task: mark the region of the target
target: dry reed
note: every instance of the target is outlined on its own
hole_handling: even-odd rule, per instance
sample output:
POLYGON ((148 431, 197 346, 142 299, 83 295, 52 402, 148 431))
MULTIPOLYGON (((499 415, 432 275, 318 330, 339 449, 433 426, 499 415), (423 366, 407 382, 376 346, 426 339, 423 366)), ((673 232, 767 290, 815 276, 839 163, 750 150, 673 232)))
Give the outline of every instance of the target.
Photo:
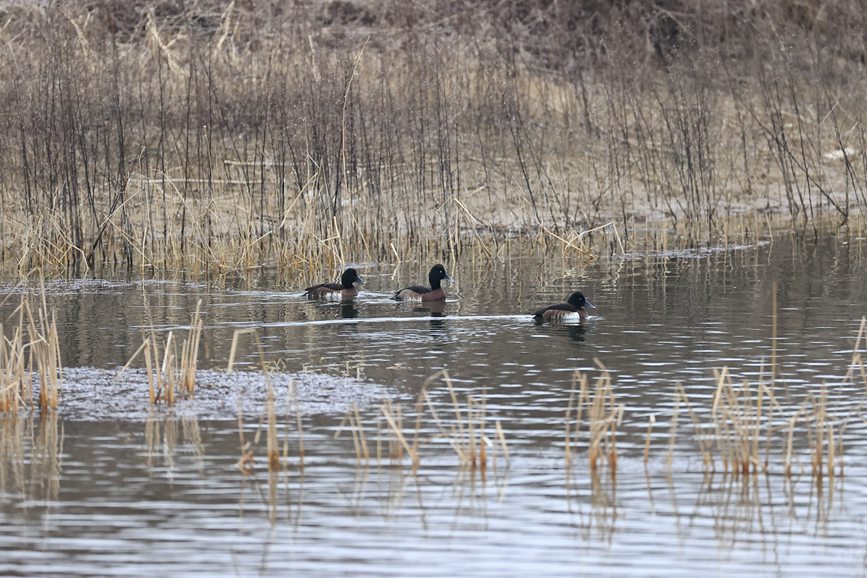
MULTIPOLYGON (((148 402, 153 405, 161 401, 170 406, 174 404, 177 390, 189 398, 195 396, 196 374, 200 344, 204 326, 201 316, 201 300, 199 300, 193 315, 188 333, 182 344, 180 357, 177 353, 173 331, 169 331, 161 350, 160 341, 152 325, 148 334, 143 336, 142 343, 116 375, 115 379, 119 378, 130 366, 139 355, 143 354, 148 381, 148 402), (158 362, 162 357, 162 363, 158 362)), ((147 318, 151 317, 149 308, 146 304, 147 318)))
POLYGON ((587 419, 587 459, 591 472, 597 472, 600 464, 604 462, 608 467, 612 476, 616 475, 618 457, 617 446, 617 428, 621 424, 625 406, 618 404, 613 391, 611 374, 597 358, 595 361, 601 370, 601 374, 594 380, 592 392, 586 374, 576 371, 573 377, 565 419, 565 449, 567 466, 571 465, 572 455, 580 435, 583 418, 586 411, 587 419), (577 399, 575 394, 579 383, 577 399))
POLYGON ((28 297, 23 297, 13 315, 17 315, 18 323, 13 328, 11 338, 6 336, 4 327, 0 325, 0 395, 0 412, 16 412, 23 406, 31 408, 37 407, 43 411, 57 410, 62 372, 60 356, 60 347, 56 321, 53 314, 49 312, 43 287, 41 302, 35 316, 28 297), (33 400, 34 379, 38 379, 39 387, 38 399, 33 400))
POLYGON ((3 207, 1 266, 80 272, 100 267, 147 271, 227 272, 276 265, 297 277, 313 262, 334 269, 349 260, 406 259, 421 252, 474 253, 489 260, 515 232, 587 258, 643 246, 692 246, 730 241, 729 220, 740 210, 759 220, 768 206, 799 227, 816 227, 826 215, 854 229, 864 221, 867 111, 857 89, 867 84, 859 38, 865 20, 854 4, 835 0, 824 10, 782 8, 769 0, 756 3, 749 27, 731 27, 742 14, 731 2, 710 7, 686 0, 667 10, 635 2, 601 8, 595 3, 540 3, 524 17, 505 18, 492 2, 383 9, 390 17, 372 15, 377 42, 369 41, 335 3, 334 35, 322 35, 319 11, 300 6, 265 6, 219 9, 210 2, 140 12, 77 0, 60 4, 8 7, 1 36, 8 47, 0 88, 11 114, 0 130, 0 203, 3 207), (417 22, 409 44, 403 22, 417 22), (452 41, 441 42, 443 26, 452 41))

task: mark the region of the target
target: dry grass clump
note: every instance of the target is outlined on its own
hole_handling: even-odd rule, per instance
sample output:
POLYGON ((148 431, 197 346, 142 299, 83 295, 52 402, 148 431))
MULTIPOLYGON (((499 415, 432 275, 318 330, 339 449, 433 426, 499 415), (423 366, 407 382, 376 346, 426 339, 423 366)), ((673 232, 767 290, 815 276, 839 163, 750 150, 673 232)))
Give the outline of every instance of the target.
MULTIPOLYGON (((441 370, 441 375, 451 399, 454 418, 451 427, 445 429, 443 419, 438 415, 425 386, 420 394, 418 405, 420 407, 422 400, 426 400, 431 414, 443 434, 447 436, 448 442, 456 453, 463 468, 472 472, 479 471, 484 474, 487 468, 488 458, 488 448, 496 448, 496 444, 488 435, 489 427, 486 415, 486 404, 484 400, 478 400, 475 396, 467 395, 465 404, 461 404, 447 370, 441 370)), ((495 430, 506 464, 508 464, 508 450, 500 423, 495 421, 495 430)), ((428 384, 437 377, 436 375, 428 379, 428 384)), ((420 429, 417 423, 416 431, 420 429)))
MULTIPOLYGON (((178 355, 174 332, 170 331, 162 344, 153 327, 140 346, 118 373, 118 375, 125 371, 138 356, 143 352, 148 379, 148 396, 151 406, 160 402, 173 406, 177 391, 189 398, 194 396, 196 384, 196 371, 201 339, 204 328, 204 322, 201 315, 201 299, 199 299, 192 317, 189 331, 181 346, 181 351, 178 355)), ((145 306, 150 318, 149 307, 145 306)))
MULTIPOLYGON (((422 444, 438 442, 448 444, 456 454, 461 470, 485 476, 490 462, 494 467, 497 463, 497 451, 501 452, 505 466, 509 464, 509 452, 504 432, 499 420, 494 420, 492 432, 490 421, 486 416, 486 403, 468 395, 464 404, 460 401, 448 372, 443 369, 427 379, 417 399, 414 409, 414 418, 409 426, 402 407, 388 401, 379 407, 382 418, 373 429, 375 440, 374 456, 378 465, 386 456, 391 464, 399 466, 408 455, 413 471, 420 466, 422 451, 422 444), (429 384, 441 378, 445 385, 451 402, 453 417, 447 417, 437 410, 427 390, 429 384), (433 420, 433 427, 428 423, 428 419, 433 420)), ((357 462, 366 466, 371 458, 368 430, 357 407, 353 407, 346 415, 335 433, 335 439, 347 430, 352 434, 357 462)))
POLYGON ((575 372, 565 416, 565 435, 564 444, 567 467, 571 467, 573 454, 577 452, 576 448, 581 431, 583 419, 586 414, 588 424, 587 443, 588 464, 591 472, 597 472, 600 463, 606 463, 612 476, 616 475, 617 465, 617 427, 621 424, 625 405, 617 403, 612 386, 612 379, 610 374, 597 358, 596 362, 603 371, 596 379, 591 393, 587 375, 580 372, 575 372))
POLYGON ((818 480, 826 475, 831 478, 844 472, 843 434, 852 415, 830 414, 828 408, 828 392, 824 385, 817 394, 812 394, 786 417, 772 416, 784 413, 769 385, 760 383, 754 386, 744 379, 741 385, 734 385, 725 367, 717 372, 718 386, 715 394, 710 423, 704 423, 693 410, 682 387, 678 389, 677 404, 684 403, 689 410, 705 470, 714 473, 718 462, 724 475, 743 476, 780 471, 788 478, 794 474, 793 466, 799 462, 795 445, 795 436, 805 437, 804 448, 808 455, 810 475, 818 480), (770 461, 776 457, 781 462, 776 464, 770 461))
MULTIPOLYGON (((761 451, 769 451, 771 435, 777 431, 772 426, 769 408, 778 406, 772 390, 768 385, 761 383, 754 387, 745 379, 740 385, 734 384, 727 368, 715 371, 717 386, 713 398, 709 421, 703 422, 690 403, 684 387, 678 382, 676 389, 676 417, 681 403, 685 406, 692 422, 704 468, 708 471, 716 471, 716 464, 720 462, 722 473, 740 475, 768 471, 768 454, 762 460, 761 451)), ((672 427, 672 448, 675 441, 676 422, 672 427)))
POLYGON ((28 297, 24 296, 12 316, 17 315, 18 323, 12 327, 12 337, 7 337, 2 324, 0 324, 0 405, 0 411, 16 413, 22 406, 31 409, 37 407, 43 411, 56 409, 59 397, 59 389, 62 371, 56 322, 53 314, 49 313, 44 294, 40 306, 35 315, 28 297), (37 376, 39 385, 38 398, 33 399, 34 381, 37 376))
MULTIPOLYGON (((287 387, 285 438, 281 455, 278 437, 276 399, 270 375, 270 367, 266 361, 261 341, 256 329, 242 329, 234 332, 227 373, 232 373, 238 342, 242 336, 252 335, 257 347, 263 376, 268 388, 266 404, 253 440, 247 440, 244 431, 243 413, 239 398, 238 427, 241 450, 241 456, 236 464, 239 470, 246 475, 252 475, 255 470, 255 449, 260 440, 263 424, 267 419, 266 446, 266 453, 268 460, 268 471, 272 476, 280 471, 285 471, 289 464, 290 439, 293 413, 297 436, 296 440, 299 471, 303 471, 305 452, 302 415, 300 401, 294 381, 290 380, 287 387)), ((274 490, 272 477, 272 494, 274 490)))

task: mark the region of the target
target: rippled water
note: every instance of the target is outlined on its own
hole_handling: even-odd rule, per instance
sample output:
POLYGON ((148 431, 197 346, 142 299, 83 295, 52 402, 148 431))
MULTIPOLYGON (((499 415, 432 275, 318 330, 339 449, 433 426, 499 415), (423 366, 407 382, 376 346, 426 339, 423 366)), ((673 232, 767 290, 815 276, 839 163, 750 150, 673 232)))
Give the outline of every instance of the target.
MULTIPOLYGON (((252 282, 204 283, 109 280, 48 283, 48 304, 57 310, 66 388, 57 416, 2 416, 0 479, 0 574, 138 575, 555 575, 594 574, 693 575, 707 572, 757 574, 865 574, 867 495, 859 480, 865 472, 864 384, 859 375, 846 380, 861 319, 867 312, 863 241, 823 236, 818 241, 787 238, 724 250, 629 256, 587 264, 525 249, 493 262, 467 258, 446 265, 456 281, 442 310, 392 302, 390 291, 423 280, 430 263, 356 264, 367 284, 352 304, 306 302, 296 288, 266 273, 252 282), (796 476, 782 476, 780 442, 772 443, 770 474, 743 478, 704 474, 695 430, 675 398, 675 384, 681 381, 698 419, 707 419, 716 385, 714 370, 726 365, 736 381, 769 382, 773 344, 771 294, 776 283, 779 308, 774 393, 780 425, 826 384, 828 411, 844 440, 844 475, 815 481, 808 466, 809 423, 795 431, 796 476), (117 377, 149 328, 182 335, 200 298, 206 322, 196 398, 149 410, 142 360, 117 377), (596 378, 602 363, 612 374, 614 396, 624 407, 617 440, 617 475, 588 470, 585 437, 571 466, 564 461, 565 418, 576 368, 596 378), (467 394, 484 405, 489 457, 485 473, 463 470, 442 429, 456 423, 450 394, 438 370, 447 370, 464 413, 467 394), (387 400, 413 433, 416 400, 424 386, 430 399, 419 422, 420 466, 414 473, 406 456, 398 467, 388 455, 389 436, 380 406, 387 400), (580 325, 536 325, 527 313, 564 297, 579 288, 598 306, 595 317, 580 325), (268 474, 264 436, 256 442, 269 380, 277 397, 280 451, 287 439, 285 472, 268 474), (266 381, 253 339, 239 337, 239 373, 224 373, 236 329, 256 328, 270 372, 266 381), (372 457, 359 462, 345 416, 357 407, 372 457), (256 457, 251 476, 240 472, 239 412, 256 457), (509 450, 508 466, 493 427, 500 422, 509 450), (650 461, 643 462, 645 435, 652 415, 650 461), (681 415, 676 437, 671 431, 675 413, 681 415), (298 435, 296 414, 300 409, 304 434, 298 435)), ((21 288, 8 284, 3 317, 14 309, 21 288)))

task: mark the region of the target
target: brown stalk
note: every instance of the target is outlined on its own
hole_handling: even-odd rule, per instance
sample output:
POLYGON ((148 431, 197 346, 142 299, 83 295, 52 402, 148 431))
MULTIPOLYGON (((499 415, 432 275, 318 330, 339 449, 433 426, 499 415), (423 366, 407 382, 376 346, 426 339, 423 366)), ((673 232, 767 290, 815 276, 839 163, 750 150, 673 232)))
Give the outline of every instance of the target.
POLYGON ((268 386, 267 403, 268 434, 267 436, 267 451, 269 463, 269 471, 273 472, 279 470, 281 466, 280 462, 279 447, 277 435, 275 402, 273 388, 269 382, 268 386))
POLYGON ((645 441, 644 452, 643 454, 644 458, 643 460, 645 465, 648 463, 652 429, 655 424, 655 415, 652 414, 649 419, 648 424, 645 441))
POLYGON ((394 417, 391 409, 387 404, 380 407, 391 430, 403 448, 411 458, 413 469, 418 468, 418 455, 408 443, 400 427, 394 417))

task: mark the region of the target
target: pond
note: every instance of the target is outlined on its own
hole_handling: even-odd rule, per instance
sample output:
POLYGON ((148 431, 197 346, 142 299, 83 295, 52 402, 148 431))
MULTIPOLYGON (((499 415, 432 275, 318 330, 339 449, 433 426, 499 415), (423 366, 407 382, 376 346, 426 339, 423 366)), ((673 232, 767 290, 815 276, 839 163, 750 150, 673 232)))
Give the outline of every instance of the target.
MULTIPOLYGON (((46 300, 56 315, 64 371, 58 412, 0 416, 0 575, 424 575, 496 576, 600 574, 691 575, 713 569, 722 574, 865 574, 867 493, 862 486, 867 440, 863 407, 867 382, 853 360, 862 317, 867 313, 864 240, 827 234, 806 239, 784 234, 749 245, 659 254, 634 254, 587 262, 535 247, 513 247, 502 260, 466 256, 445 265, 454 279, 442 308, 397 303, 389 298, 401 286, 423 281, 432 263, 355 263, 366 283, 353 303, 307 302, 300 290, 267 270, 253 280, 216 282, 109 279, 46 282, 46 300), (205 322, 194 397, 150 407, 141 355, 122 371, 147 334, 183 339, 199 299, 205 322), (724 422, 761 422, 755 475, 727 473, 718 419, 720 406, 728 407, 724 422), (585 324, 536 324, 527 313, 560 300, 579 288, 598 306, 585 324), (610 427, 601 448, 611 459, 591 468, 589 415, 597 386, 610 377, 610 393, 599 403, 610 427), (266 441, 268 384, 274 389, 280 469, 269 470, 266 441), (824 444, 832 471, 811 474, 811 448, 824 444), (722 367, 732 378, 726 401, 719 396, 722 367), (587 376, 589 389, 582 399, 576 370, 587 376), (415 469, 408 448, 419 455, 415 469), (234 372, 225 371, 234 352, 234 372)), ((20 293, 40 294, 37 285, 4 284, 3 319, 11 327, 20 293)))

